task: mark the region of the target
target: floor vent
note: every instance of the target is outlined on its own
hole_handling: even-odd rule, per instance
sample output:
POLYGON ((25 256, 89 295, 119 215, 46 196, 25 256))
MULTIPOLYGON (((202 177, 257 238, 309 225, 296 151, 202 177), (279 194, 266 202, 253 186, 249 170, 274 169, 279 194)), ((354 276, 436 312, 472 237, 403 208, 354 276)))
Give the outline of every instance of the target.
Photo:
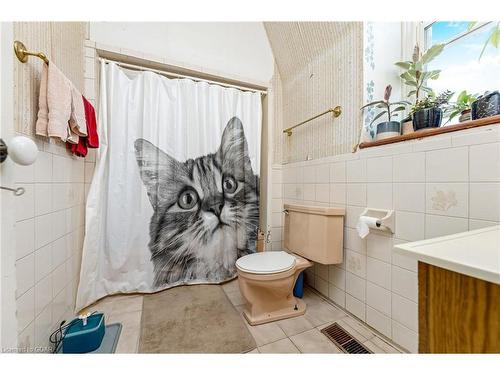
POLYGON ((340 349, 344 352, 350 354, 373 354, 369 350, 347 332, 337 323, 334 323, 320 331, 326 336, 340 349))

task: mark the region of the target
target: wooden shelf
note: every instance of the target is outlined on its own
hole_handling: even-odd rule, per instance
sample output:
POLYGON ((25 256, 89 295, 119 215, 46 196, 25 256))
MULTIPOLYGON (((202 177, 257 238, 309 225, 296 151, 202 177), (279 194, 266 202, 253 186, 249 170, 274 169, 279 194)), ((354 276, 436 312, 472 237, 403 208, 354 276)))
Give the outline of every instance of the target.
POLYGON ((384 145, 401 142, 409 140, 418 139, 432 136, 467 129, 489 125, 497 124, 500 125, 500 115, 499 115, 468 121, 454 125, 447 126, 436 128, 431 128, 422 130, 407 134, 379 140, 367 142, 363 142, 358 145, 360 149, 384 145))

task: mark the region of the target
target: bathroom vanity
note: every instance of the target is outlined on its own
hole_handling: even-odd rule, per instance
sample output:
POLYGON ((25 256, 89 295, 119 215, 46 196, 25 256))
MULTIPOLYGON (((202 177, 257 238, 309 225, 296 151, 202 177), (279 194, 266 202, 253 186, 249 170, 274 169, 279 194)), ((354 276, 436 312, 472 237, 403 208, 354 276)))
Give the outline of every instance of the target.
POLYGON ((401 244, 394 247, 395 252, 418 260, 419 314, 419 353, 500 353, 500 225, 482 229, 421 241, 401 244))

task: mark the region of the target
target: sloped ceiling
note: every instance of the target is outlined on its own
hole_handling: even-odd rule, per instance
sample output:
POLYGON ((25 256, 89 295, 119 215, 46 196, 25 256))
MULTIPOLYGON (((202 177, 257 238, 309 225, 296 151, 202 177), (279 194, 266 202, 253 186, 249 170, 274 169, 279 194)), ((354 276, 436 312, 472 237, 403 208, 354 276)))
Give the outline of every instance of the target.
POLYGON ((264 25, 273 51, 274 57, 282 78, 286 79, 295 75, 317 57, 327 51, 333 50, 338 42, 353 26, 356 22, 265 22, 264 25))

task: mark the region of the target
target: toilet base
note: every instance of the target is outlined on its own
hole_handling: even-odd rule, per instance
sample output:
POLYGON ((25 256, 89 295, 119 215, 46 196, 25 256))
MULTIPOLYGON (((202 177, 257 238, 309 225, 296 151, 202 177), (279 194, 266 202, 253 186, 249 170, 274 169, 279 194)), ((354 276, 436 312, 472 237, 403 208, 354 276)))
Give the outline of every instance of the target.
POLYGON ((293 297, 296 301, 297 310, 292 306, 288 306, 282 309, 270 312, 263 313, 256 315, 251 315, 245 306, 243 313, 243 315, 247 321, 251 325, 257 325, 279 320, 295 317, 299 316, 304 314, 306 310, 306 304, 301 300, 293 297))

